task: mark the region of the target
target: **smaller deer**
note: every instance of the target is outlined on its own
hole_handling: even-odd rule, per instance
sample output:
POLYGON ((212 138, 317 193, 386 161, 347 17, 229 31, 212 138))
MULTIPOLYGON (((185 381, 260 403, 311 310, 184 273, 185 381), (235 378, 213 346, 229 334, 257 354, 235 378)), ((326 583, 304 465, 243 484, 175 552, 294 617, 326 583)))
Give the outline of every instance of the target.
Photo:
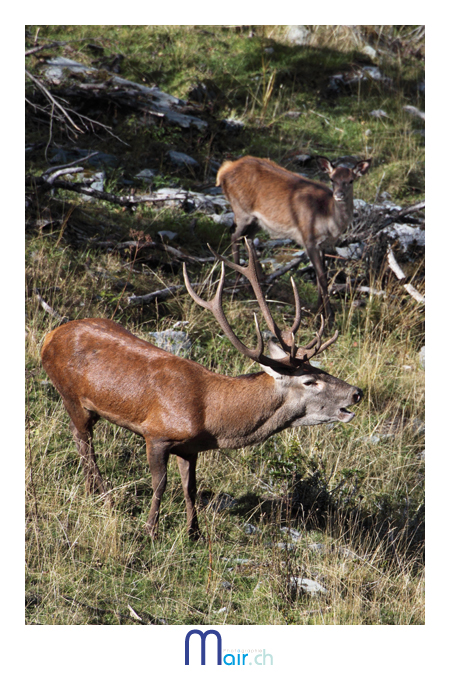
POLYGON ((301 311, 297 289, 293 283, 296 313, 292 327, 286 331, 280 330, 271 315, 258 281, 256 270, 256 254, 252 245, 245 240, 249 256, 249 268, 240 267, 215 254, 222 262, 222 272, 215 298, 208 302, 202 300, 193 290, 184 267, 185 283, 192 298, 203 307, 211 310, 224 333, 236 349, 261 365, 263 372, 234 377, 214 373, 197 363, 171 354, 133 335, 119 324, 107 319, 93 318, 74 321, 61 325, 45 337, 41 355, 44 369, 60 394, 71 421, 70 425, 83 466, 87 492, 108 492, 97 465, 93 442, 93 426, 102 418, 136 433, 145 439, 153 487, 153 496, 146 529, 152 538, 156 536, 161 501, 167 483, 167 465, 170 454, 176 455, 186 503, 188 534, 195 539, 200 534, 195 506, 196 494, 196 463, 199 452, 219 448, 238 448, 262 442, 273 434, 289 427, 320 424, 335 421, 348 422, 355 416, 347 407, 358 403, 363 395, 361 390, 311 365, 309 361, 336 341, 338 333, 322 344, 324 322, 314 338, 304 347, 294 345, 294 336, 300 325, 301 311), (234 333, 223 312, 222 297, 225 280, 225 263, 249 279, 266 322, 280 344, 269 343, 269 355, 264 355, 264 345, 256 317, 257 345, 254 349, 247 348, 234 333))
POLYGON ((218 171, 216 184, 221 187, 234 212, 235 230, 232 235, 232 250, 234 262, 239 263, 239 239, 244 235, 252 237, 261 229, 269 233, 272 238, 290 238, 305 249, 316 272, 320 305, 319 311, 323 309, 327 321, 332 323, 333 315, 328 294, 328 282, 322 248, 334 244, 346 229, 351 225, 353 217, 353 184, 356 179, 367 173, 372 160, 368 159, 358 162, 353 169, 335 165, 326 157, 317 157, 319 167, 330 176, 333 190, 323 184, 309 179, 287 170, 268 159, 245 156, 237 160, 224 162, 218 171))

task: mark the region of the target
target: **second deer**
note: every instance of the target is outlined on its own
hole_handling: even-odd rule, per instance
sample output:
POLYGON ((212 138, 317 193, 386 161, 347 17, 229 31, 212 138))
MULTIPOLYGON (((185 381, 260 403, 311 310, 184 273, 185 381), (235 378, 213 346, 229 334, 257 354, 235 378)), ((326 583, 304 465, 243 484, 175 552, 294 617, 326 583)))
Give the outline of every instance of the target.
POLYGON ((218 170, 216 185, 220 185, 234 212, 235 230, 232 236, 232 251, 235 264, 239 262, 239 239, 243 236, 254 236, 258 230, 265 230, 274 238, 289 238, 305 248, 316 273, 320 302, 328 322, 334 320, 328 293, 328 283, 322 248, 334 244, 345 230, 351 225, 353 217, 353 182, 369 170, 371 159, 362 160, 352 168, 334 165, 327 157, 317 157, 318 165, 331 178, 332 188, 289 171, 270 160, 245 156, 233 162, 227 160, 218 170))

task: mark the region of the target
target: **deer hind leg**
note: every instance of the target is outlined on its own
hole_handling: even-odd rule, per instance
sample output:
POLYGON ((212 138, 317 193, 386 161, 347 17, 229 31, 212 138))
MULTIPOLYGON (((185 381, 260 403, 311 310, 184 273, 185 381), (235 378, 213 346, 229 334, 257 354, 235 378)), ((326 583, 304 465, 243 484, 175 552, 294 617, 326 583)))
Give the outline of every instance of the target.
POLYGON ((187 516, 187 528, 188 534, 191 539, 199 539, 200 533, 195 505, 197 491, 196 486, 196 472, 197 454, 185 458, 177 457, 178 466, 181 477, 186 504, 187 516))
POLYGON ((97 466, 93 443, 93 428, 99 417, 96 413, 87 410, 77 403, 64 399, 64 404, 71 419, 70 426, 75 442, 77 450, 81 458, 85 477, 86 491, 88 495, 96 492, 102 494, 106 493, 106 488, 105 483, 97 466))
POLYGON ((235 264, 239 264, 239 241, 244 235, 253 238, 260 228, 257 219, 243 210, 238 204, 234 203, 232 207, 234 215, 234 224, 232 230, 231 240, 232 248, 232 253, 235 264))
POLYGON ((147 457, 152 477, 153 496, 150 511, 145 528, 148 534, 154 539, 157 534, 161 500, 165 490, 167 482, 167 464, 169 456, 169 452, 166 445, 157 443, 147 439, 147 457))

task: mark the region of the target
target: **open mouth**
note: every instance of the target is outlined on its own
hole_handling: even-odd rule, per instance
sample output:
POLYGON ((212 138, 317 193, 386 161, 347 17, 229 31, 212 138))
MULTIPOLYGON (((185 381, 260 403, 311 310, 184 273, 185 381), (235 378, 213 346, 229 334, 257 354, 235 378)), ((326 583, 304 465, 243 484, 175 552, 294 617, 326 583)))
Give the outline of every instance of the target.
POLYGON ((355 414, 345 408, 340 408, 337 415, 339 420, 345 423, 349 422, 350 421, 354 418, 355 414))

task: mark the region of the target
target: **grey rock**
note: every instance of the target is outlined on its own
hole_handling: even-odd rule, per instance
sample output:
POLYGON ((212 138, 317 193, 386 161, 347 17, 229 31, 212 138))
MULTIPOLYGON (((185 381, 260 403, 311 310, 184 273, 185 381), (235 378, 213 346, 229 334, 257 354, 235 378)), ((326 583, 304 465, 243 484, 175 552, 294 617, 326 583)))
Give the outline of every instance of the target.
POLYGON ((425 371, 425 345, 420 349, 419 354, 419 359, 420 365, 425 371))
POLYGON ((315 596, 319 594, 328 592, 326 588, 317 582, 312 580, 301 577, 291 576, 290 581, 290 588, 291 592, 296 593, 306 593, 312 596, 315 596))
POLYGON ((285 533, 290 538, 295 541, 299 541, 302 537, 302 533, 297 530, 293 528, 283 527, 281 527, 281 532, 285 533))
POLYGON ((169 239, 171 241, 175 239, 178 235, 176 232, 174 232, 167 230, 161 230, 163 231, 158 231, 158 234, 160 237, 169 239))
POLYGON ((234 222, 234 215, 231 211, 231 213, 219 214, 211 214, 211 217, 215 223, 231 228, 233 226, 234 222))
POLYGON ((197 161, 195 159, 184 153, 171 150, 168 153, 170 160, 175 164, 179 166, 190 166, 195 167, 199 166, 197 161))
POLYGON ((346 247, 336 247, 337 254, 344 258, 349 259, 358 260, 362 258, 365 248, 363 244, 358 242, 348 244, 350 245, 346 247))
POLYGON ((377 57, 377 53, 376 49, 375 49, 369 45, 365 45, 361 51, 372 59, 374 59, 377 57))
POLYGON ((323 553, 326 549, 325 545, 321 543, 317 543, 313 542, 313 543, 308 544, 308 549, 314 552, 320 553, 319 552, 323 553))
MULTIPOLYGON (((178 188, 162 188, 153 192, 155 197, 161 197, 167 200, 166 204, 171 205, 170 198, 173 198, 173 206, 190 203, 192 208, 208 214, 216 214, 217 209, 223 212, 229 210, 229 204, 225 197, 221 194, 215 195, 209 195, 201 193, 192 192, 178 188)), ((230 218, 234 215, 230 212, 230 218)))
POLYGON ((244 126, 244 122, 240 120, 233 118, 226 118, 222 120, 221 119, 222 124, 226 127, 227 131, 236 133, 242 130, 244 126))
POLYGON ((425 246, 425 231, 419 228, 403 223, 394 223, 382 229, 380 232, 386 234, 388 238, 397 241, 400 245, 403 251, 406 252, 410 245, 414 244, 420 246, 425 246))
POLYGON ((189 355, 192 345, 192 344, 186 332, 180 331, 169 330, 162 331, 160 332, 149 332, 150 336, 154 337, 156 346, 157 346, 176 355, 185 356, 189 355))
POLYGON ((374 117, 377 118, 387 118, 388 116, 386 112, 384 110, 380 109, 375 109, 377 110, 372 110, 369 114, 374 117))
POLYGON ((92 188, 99 191, 103 191, 104 189, 104 183, 106 176, 104 172, 98 172, 94 174, 94 180, 91 184, 91 188, 92 188))
POLYGON ((89 155, 94 155, 85 162, 85 164, 97 167, 104 165, 114 167, 118 166, 118 159, 113 155, 101 152, 96 152, 95 155, 89 150, 74 148, 67 149, 63 148, 59 148, 52 156, 50 159, 51 164, 61 165, 69 163, 76 160, 83 159, 89 155))
POLYGON ((309 30, 303 25, 293 25, 289 27, 286 36, 287 41, 291 44, 295 45, 302 46, 309 44, 311 38, 311 34, 309 30))
POLYGON ((227 494, 221 494, 214 498, 211 504, 215 511, 219 512, 226 509, 231 507, 237 504, 237 500, 233 498, 227 494))
MULTIPOLYGON (((93 180, 89 186, 93 189, 102 192, 104 191, 104 183, 106 176, 104 172, 98 172, 93 175, 93 180)), ((87 195, 81 195, 81 197, 84 201, 89 202, 95 201, 95 198, 87 195)))
POLYGON ((292 243, 291 239, 286 238, 284 239, 273 239, 268 241, 264 243, 264 248, 272 249, 273 248, 279 247, 288 246, 292 243))
POLYGON ((290 542, 289 543, 285 542, 278 542, 275 547, 281 550, 294 550, 296 547, 296 543, 290 542))
POLYGON ((153 179, 157 174, 157 172, 151 169, 146 168, 146 169, 141 170, 138 174, 135 175, 135 178, 141 180, 145 182, 150 183, 154 180, 153 179))
POLYGON ((253 535, 254 534, 258 533, 259 531, 257 527, 249 523, 246 523, 243 528, 244 532, 244 533, 253 535))

